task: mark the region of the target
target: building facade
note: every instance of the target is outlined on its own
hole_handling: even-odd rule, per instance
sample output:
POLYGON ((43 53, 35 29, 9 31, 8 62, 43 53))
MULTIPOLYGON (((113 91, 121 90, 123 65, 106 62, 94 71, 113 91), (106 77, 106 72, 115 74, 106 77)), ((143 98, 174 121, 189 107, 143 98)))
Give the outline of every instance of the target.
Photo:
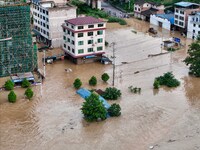
POLYGON ((30 25, 31 27, 30 12, 30 6, 26 4, 19 4, 9 3, 11 4, 6 4, 2 6, 0 4, 0 77, 8 76, 12 74, 29 72, 32 71, 37 68, 37 49, 33 49, 31 30, 30 25))
POLYGON ((186 2, 178 2, 180 3, 175 3, 175 10, 174 17, 175 19, 174 24, 177 30, 179 30, 183 32, 184 33, 188 32, 187 31, 188 19, 188 15, 189 15, 195 12, 200 10, 199 5, 194 3, 186 2))
POLYGON ((151 2, 147 2, 144 0, 137 0, 136 2, 135 0, 134 7, 134 17, 139 18, 143 20, 149 21, 150 19, 150 15, 156 14, 160 14, 164 13, 164 5, 159 4, 157 3, 151 2))
POLYGON ((76 17, 76 7, 68 4, 56 4, 55 2, 51 1, 42 1, 44 2, 33 3, 32 5, 33 23, 34 27, 34 31, 37 35, 37 39, 41 42, 43 42, 47 45, 54 48, 63 46, 62 45, 62 30, 61 26, 64 21, 64 20, 74 18, 76 17))
POLYGON ((151 15, 150 20, 150 24, 152 24, 168 30, 171 30, 173 28, 174 24, 174 14, 160 14, 156 15, 151 15))
POLYGON ((69 19, 71 20, 66 20, 64 24, 62 25, 63 29, 63 49, 68 57, 75 63, 78 64, 92 62, 101 59, 103 53, 104 55, 105 51, 105 35, 106 23, 102 20, 91 17, 78 17, 80 18, 69 19))
POLYGON ((199 36, 200 36, 200 12, 199 12, 192 14, 188 16, 188 23, 187 36, 188 38, 195 39, 199 36))

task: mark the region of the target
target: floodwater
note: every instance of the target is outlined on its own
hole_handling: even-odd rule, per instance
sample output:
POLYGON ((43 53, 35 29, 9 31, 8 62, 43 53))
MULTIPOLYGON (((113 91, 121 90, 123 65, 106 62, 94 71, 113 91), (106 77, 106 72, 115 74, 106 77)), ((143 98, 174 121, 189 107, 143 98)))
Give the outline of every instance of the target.
MULTIPOLYGON (((149 27, 148 23, 130 19, 129 24, 126 28, 120 28, 115 24, 109 24, 107 30, 106 39, 109 43, 116 42, 115 49, 116 63, 115 86, 122 90, 122 97, 115 102, 120 104, 122 109, 122 115, 117 118, 110 118, 102 122, 87 123, 83 119, 80 109, 84 100, 77 95, 75 90, 72 85, 75 78, 79 77, 83 83, 83 87, 88 88, 104 89, 112 84, 112 65, 104 65, 97 63, 79 65, 75 65, 67 60, 61 61, 46 65, 46 79, 43 85, 33 87, 35 94, 34 98, 30 102, 23 97, 24 89, 19 88, 15 89, 18 97, 16 104, 11 104, 7 102, 7 96, 8 92, 0 92, 0 148, 3 150, 60 150, 66 149, 73 150, 92 150, 96 149, 121 150, 147 150, 153 144, 155 149, 166 149, 170 145, 170 150, 185 149, 196 149, 200 148, 200 90, 200 79, 188 76, 188 69, 182 61, 186 57, 188 44, 192 41, 182 39, 183 46, 179 51, 172 53, 167 53, 161 47, 161 40, 172 36, 169 32, 158 29, 160 33, 158 37, 153 37, 146 32, 149 27), (173 71, 175 77, 181 81, 181 86, 173 89, 163 88, 157 90, 153 90, 153 85, 154 78, 168 71, 173 71), (129 92, 128 88, 130 85, 143 88, 141 94, 134 94, 129 92), (88 79, 94 75, 98 78, 98 83, 96 87, 92 87, 88 85, 88 79), (100 80, 100 75, 106 71, 111 77, 107 85, 100 80), (162 52, 167 54, 152 57, 148 57, 148 55, 158 54, 162 52), (68 73, 64 71, 68 67, 73 71, 68 73)), ((112 45, 106 49, 108 58, 112 55, 112 45)), ((181 35, 174 33, 175 37, 181 35)), ((42 53, 40 53, 39 59, 41 59, 42 53)))

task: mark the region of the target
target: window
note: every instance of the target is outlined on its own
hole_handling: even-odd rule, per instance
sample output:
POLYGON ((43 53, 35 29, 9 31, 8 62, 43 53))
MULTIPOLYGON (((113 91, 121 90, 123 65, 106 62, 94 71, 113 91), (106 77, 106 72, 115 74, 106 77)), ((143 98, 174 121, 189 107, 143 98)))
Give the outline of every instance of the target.
MULTIPOLYGON (((47 25, 47 29, 49 29, 49 25, 47 25)), ((65 29, 64 29, 65 30, 65 29)), ((64 32, 65 32, 65 31, 64 32)))
POLYGON ((46 11, 46 15, 48 15, 48 11, 46 11))
POLYGON ((200 29, 200 24, 199 27, 200 29))
POLYGON ((97 31, 98 36, 99 35, 102 35, 103 34, 103 30, 101 30, 97 31))
POLYGON ((67 40, 70 44, 70 38, 67 38, 67 40))
POLYGON ((93 48, 88 48, 88 52, 93 52, 93 48))
POLYGON ((103 50, 103 47, 101 46, 99 47, 97 47, 97 51, 99 51, 103 50))
POLYGON ((98 27, 103 27, 105 25, 103 24, 98 24, 98 27))
POLYGON ((101 38, 97 40, 99 42, 97 43, 102 43, 103 41, 103 39, 101 38))
POLYGON ((66 44, 64 44, 64 48, 66 48, 66 44))
POLYGON ((47 17, 46 19, 47 23, 49 20, 47 17))
POLYGON ((43 23, 43 27, 45 27, 45 23, 43 23))
POLYGON ((71 44, 74 45, 74 41, 72 39, 71 44))
POLYGON ((72 47, 72 52, 75 53, 74 49, 72 47))
POLYGON ((43 10, 43 13, 45 13, 45 10, 43 10))
MULTIPOLYGON (((63 28, 63 32, 66 32, 66 30, 67 29, 63 28)), ((47 26, 48 26, 48 25, 47 24, 47 26)))
POLYGON ((70 46, 68 46, 68 51, 70 51, 70 46))
POLYGON ((71 28, 74 29, 74 27, 75 26, 71 25, 71 28))
POLYGON ((93 40, 88 40, 88 44, 93 44, 93 40))
POLYGON ((47 32, 47 36, 49 36, 49 32, 47 32))
POLYGON ((79 49, 78 52, 78 54, 80 54, 84 53, 84 49, 79 49))
POLYGON ((138 8, 138 11, 140 11, 140 8, 138 8))
POLYGON ((85 27, 81 26, 78 26, 78 29, 83 29, 85 27))
POLYGON ((174 15, 176 16, 174 17, 178 19, 178 15, 174 15))
POLYGON ((94 28, 94 25, 88 25, 88 28, 94 28))
POLYGON ((78 37, 83 37, 84 34, 82 33, 78 33, 78 37))
POLYGON ((87 32, 88 36, 93 36, 93 32, 88 32, 88 34, 87 32))
POLYGON ((193 27, 196 27, 196 24, 193 24, 193 27))
POLYGON ((74 33, 72 31, 72 35, 74 38, 74 33))
POLYGON ((175 24, 178 24, 178 22, 179 21, 175 20, 175 24))
POLYGON ((47 31, 43 30, 43 33, 46 34, 46 32, 47 31))
POLYGON ((68 30, 67 29, 67 34, 71 35, 70 34, 70 31, 68 30))
POLYGON ((176 10, 177 14, 179 12, 177 8, 176 10))
POLYGON ((193 33, 195 33, 195 30, 193 30, 193 33))
POLYGON ((184 17, 180 16, 179 18, 180 20, 184 20, 184 17))
POLYGON ((180 14, 184 14, 184 11, 180 11, 180 14))
POLYGON ((43 15, 43 20, 45 20, 45 17, 43 15))
POLYGON ((63 36, 63 39, 66 40, 66 36, 63 36))
POLYGON ((183 22, 179 22, 179 25, 182 26, 183 26, 184 23, 183 22))
POLYGON ((78 45, 84 45, 84 41, 78 41, 78 45))
POLYGON ((136 12, 137 11, 137 7, 135 7, 136 12))
POLYGON ((198 31, 198 34, 200 34, 200 31, 198 31))

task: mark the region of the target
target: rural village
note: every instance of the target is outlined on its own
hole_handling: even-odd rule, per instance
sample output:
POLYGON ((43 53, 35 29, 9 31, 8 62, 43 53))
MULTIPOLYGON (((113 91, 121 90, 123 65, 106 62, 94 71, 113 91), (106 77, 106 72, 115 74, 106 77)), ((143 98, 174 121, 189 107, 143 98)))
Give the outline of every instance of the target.
POLYGON ((200 0, 190 0, 184 1, 178 0, 55 0, 0 0, 0 149, 7 150, 101 150, 200 150, 200 0))

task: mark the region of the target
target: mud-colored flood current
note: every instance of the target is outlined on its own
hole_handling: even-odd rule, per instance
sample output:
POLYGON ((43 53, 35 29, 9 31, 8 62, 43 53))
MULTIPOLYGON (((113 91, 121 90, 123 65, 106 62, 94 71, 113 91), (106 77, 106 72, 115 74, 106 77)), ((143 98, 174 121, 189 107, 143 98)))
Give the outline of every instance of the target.
MULTIPOLYGON (((136 20, 130 20, 129 26, 125 28, 110 28, 114 24, 109 25, 106 35, 106 39, 109 43, 116 42, 116 71, 115 86, 122 90, 122 97, 115 102, 120 104, 122 109, 122 115, 117 118, 110 118, 102 122, 87 123, 83 119, 80 109, 84 100, 77 95, 75 90, 72 85, 75 78, 79 77, 83 82, 83 87, 91 89, 88 83, 89 78, 94 75, 98 78, 98 83, 95 89, 104 89, 112 85, 112 77, 109 81, 108 84, 103 83, 100 79, 102 73, 106 72, 112 76, 112 65, 105 65, 98 63, 76 65, 66 60, 53 63, 46 66, 46 78, 43 84, 38 86, 32 87, 35 93, 34 97, 30 102, 23 97, 24 89, 18 88, 14 89, 18 97, 16 104, 11 104, 7 102, 7 96, 8 92, 0 91, 0 149, 3 150, 144 150, 148 149, 153 144, 155 149, 167 149, 168 147, 172 150, 184 149, 183 144, 189 150, 200 148, 200 79, 188 76, 188 69, 182 61, 186 57, 187 49, 187 45, 191 42, 190 40, 182 39, 184 47, 173 53, 168 53, 153 57, 147 57, 151 54, 156 54, 167 51, 161 49, 161 42, 163 38, 167 38, 171 36, 170 32, 164 31, 158 34, 163 36, 153 37, 145 32, 149 25, 136 20), (173 71, 173 75, 181 81, 181 86, 173 89, 163 88, 159 90, 153 90, 153 85, 154 78, 168 71, 173 71), (143 88, 141 94, 133 94, 127 89, 131 85, 143 88), (72 72, 66 73, 65 68, 71 68, 72 72), (133 28, 137 33, 132 32, 133 28)), ((110 57, 112 54, 112 47, 108 47, 106 56, 110 57)))

